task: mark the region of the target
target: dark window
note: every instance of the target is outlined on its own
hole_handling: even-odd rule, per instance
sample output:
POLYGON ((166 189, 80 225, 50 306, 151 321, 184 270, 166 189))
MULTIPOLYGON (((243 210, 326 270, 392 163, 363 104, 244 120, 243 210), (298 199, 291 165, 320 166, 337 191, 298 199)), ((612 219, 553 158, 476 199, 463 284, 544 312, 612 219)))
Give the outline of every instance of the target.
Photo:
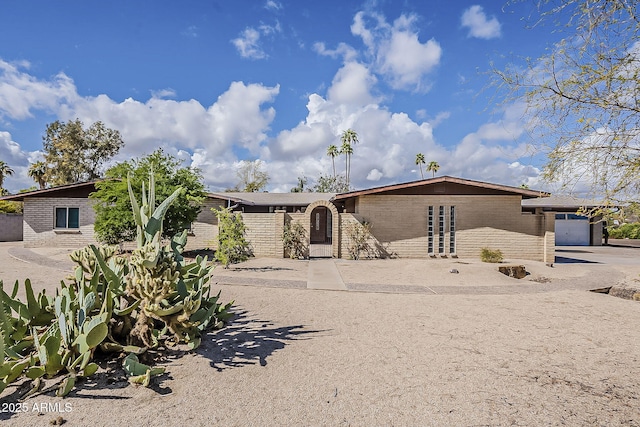
POLYGON ((438 239, 439 245, 438 244, 439 254, 445 254, 445 206, 439 206, 439 231, 438 239))
POLYGON ((456 253, 456 238, 455 215, 455 206, 450 206, 449 230, 449 251, 452 255, 456 253))
POLYGON ((72 228, 76 229, 79 228, 79 208, 68 208, 55 208, 55 228, 72 228))
POLYGON ((434 210, 433 206, 429 206, 428 209, 428 222, 427 226, 428 230, 428 254, 432 254, 434 250, 434 210))

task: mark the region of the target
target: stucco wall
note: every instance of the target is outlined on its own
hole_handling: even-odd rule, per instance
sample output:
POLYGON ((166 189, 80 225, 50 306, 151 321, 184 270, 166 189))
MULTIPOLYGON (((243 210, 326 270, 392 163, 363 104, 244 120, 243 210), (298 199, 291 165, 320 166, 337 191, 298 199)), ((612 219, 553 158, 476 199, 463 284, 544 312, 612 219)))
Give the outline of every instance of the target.
POLYGON ((0 241, 4 242, 17 241, 21 241, 23 238, 23 215, 14 213, 0 213, 0 241))
POLYGON ((93 226, 95 219, 95 213, 91 205, 91 201, 86 198, 26 198, 24 202, 23 215, 23 225, 24 247, 31 247, 47 246, 54 247, 82 247, 95 242, 93 226), (55 207, 79 208, 79 229, 54 229, 55 207))
POLYGON ((455 206, 456 245, 455 256, 471 258, 478 258, 483 247, 501 250, 506 258, 516 258, 552 262, 553 245, 549 246, 553 232, 554 220, 552 216, 543 214, 522 214, 521 209, 521 201, 519 196, 434 196, 373 195, 360 197, 355 216, 372 223, 372 234, 388 251, 401 257, 414 258, 425 258, 429 256, 427 226, 429 205, 434 207, 434 251, 436 256, 441 256, 438 252, 438 206, 445 206, 446 215, 445 228, 445 255, 451 255, 449 249, 449 206, 455 206))

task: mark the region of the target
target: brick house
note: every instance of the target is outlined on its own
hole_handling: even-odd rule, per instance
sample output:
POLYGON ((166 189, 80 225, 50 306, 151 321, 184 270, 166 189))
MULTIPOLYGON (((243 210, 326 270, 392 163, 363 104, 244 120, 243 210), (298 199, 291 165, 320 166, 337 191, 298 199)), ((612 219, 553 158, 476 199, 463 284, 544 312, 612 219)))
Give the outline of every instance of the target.
MULTIPOLYGON (((217 222, 211 208, 228 207, 242 213, 255 256, 280 257, 285 256, 281 237, 286 222, 299 221, 307 232, 310 256, 348 257, 352 224, 367 222, 371 225, 372 236, 369 242, 371 256, 394 256, 410 258, 465 257, 477 258, 482 247, 498 248, 509 258, 529 259, 550 263, 554 262, 554 213, 537 209, 523 211, 522 200, 549 195, 532 190, 444 176, 435 178, 338 194, 328 193, 210 193, 196 222, 192 223, 188 249, 215 247, 217 222)), ((94 189, 93 183, 83 183, 9 196, 1 199, 24 201, 24 246, 81 246, 94 242, 93 230, 94 212, 87 197, 94 189)))

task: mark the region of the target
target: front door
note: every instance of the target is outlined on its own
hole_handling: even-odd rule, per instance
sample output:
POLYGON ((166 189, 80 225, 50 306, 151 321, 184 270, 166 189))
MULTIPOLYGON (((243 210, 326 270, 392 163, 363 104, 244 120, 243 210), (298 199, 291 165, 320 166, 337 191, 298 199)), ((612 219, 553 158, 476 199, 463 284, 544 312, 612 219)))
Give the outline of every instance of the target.
POLYGON ((331 213, 328 208, 322 206, 314 208, 311 214, 310 235, 310 244, 331 244, 331 213))

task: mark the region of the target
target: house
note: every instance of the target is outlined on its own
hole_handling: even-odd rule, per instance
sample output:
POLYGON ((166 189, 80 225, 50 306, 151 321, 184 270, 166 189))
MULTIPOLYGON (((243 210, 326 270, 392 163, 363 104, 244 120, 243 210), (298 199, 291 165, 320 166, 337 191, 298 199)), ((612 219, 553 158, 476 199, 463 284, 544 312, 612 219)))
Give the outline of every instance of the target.
POLYGON ((598 215, 593 216, 589 216, 588 213, 583 215, 576 213, 581 209, 588 210, 602 206, 602 203, 590 199, 578 198, 568 195, 552 195, 548 197, 532 199, 522 199, 522 206, 524 211, 533 212, 537 209, 547 212, 555 212, 555 246, 602 246, 603 226, 602 217, 598 215))
MULTIPOLYGON (((256 256, 281 257, 285 255, 281 238, 285 225, 292 221, 300 222, 306 230, 310 256, 348 257, 354 226, 366 222, 370 224, 369 255, 379 257, 395 256, 413 258, 478 257, 483 246, 501 250, 507 258, 531 259, 550 263, 554 261, 554 213, 542 209, 522 210, 522 200, 548 196, 532 190, 444 176, 428 179, 337 194, 329 193, 210 193, 196 222, 192 224, 188 248, 215 247, 218 223, 211 208, 228 207, 242 214, 247 230, 247 237, 256 256)), ((94 212, 87 197, 94 189, 94 183, 83 183, 9 196, 2 199, 24 201, 24 246, 81 246, 94 242, 93 230, 94 212)))

